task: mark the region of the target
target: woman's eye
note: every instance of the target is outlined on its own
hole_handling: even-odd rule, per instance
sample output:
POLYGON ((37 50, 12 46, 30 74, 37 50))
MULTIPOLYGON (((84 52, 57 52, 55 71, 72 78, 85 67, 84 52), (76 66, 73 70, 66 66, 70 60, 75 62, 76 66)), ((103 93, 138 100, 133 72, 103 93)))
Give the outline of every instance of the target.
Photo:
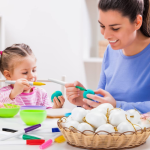
POLYGON ((101 28, 105 28, 105 26, 100 26, 101 28))
POLYGON ((116 31, 120 29, 121 28, 115 28, 117 29, 112 28, 112 30, 116 31))
POLYGON ((36 70, 33 70, 33 72, 36 72, 36 70))

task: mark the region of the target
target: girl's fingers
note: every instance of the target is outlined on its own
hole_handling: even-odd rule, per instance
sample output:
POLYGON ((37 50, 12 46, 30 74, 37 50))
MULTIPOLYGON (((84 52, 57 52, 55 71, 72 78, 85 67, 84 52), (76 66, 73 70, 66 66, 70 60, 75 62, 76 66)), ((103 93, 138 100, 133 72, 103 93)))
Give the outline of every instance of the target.
POLYGON ((92 107, 91 107, 86 104, 83 105, 83 106, 86 110, 90 110, 94 108, 92 107))
POLYGON ((59 96, 58 98, 60 101, 61 106, 63 106, 63 105, 65 101, 65 100, 63 96, 59 96))
POLYGON ((30 87, 29 83, 26 81, 22 81, 22 84, 28 86, 26 87, 30 87))
POLYGON ((87 94, 87 97, 93 100, 95 100, 101 103, 106 103, 107 102, 104 98, 97 95, 89 94, 87 94))
POLYGON ((53 108, 57 108, 57 104, 55 100, 55 97, 53 100, 54 103, 53 108))
POLYGON ((93 107, 94 108, 95 108, 101 104, 96 102, 95 102, 91 100, 87 99, 84 98, 83 101, 88 105, 93 107))
POLYGON ((59 101, 55 96, 54 99, 56 101, 57 107, 58 108, 62 107, 61 106, 60 102, 59 101))

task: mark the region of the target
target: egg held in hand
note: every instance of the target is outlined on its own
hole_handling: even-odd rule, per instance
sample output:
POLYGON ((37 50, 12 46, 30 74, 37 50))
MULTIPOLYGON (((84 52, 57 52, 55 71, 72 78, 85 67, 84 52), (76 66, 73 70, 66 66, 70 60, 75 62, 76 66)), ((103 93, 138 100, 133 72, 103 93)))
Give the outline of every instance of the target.
POLYGON ((87 89, 87 90, 83 92, 83 97, 87 99, 91 100, 93 99, 89 99, 87 96, 87 94, 93 94, 94 95, 95 94, 93 90, 89 89, 87 89))

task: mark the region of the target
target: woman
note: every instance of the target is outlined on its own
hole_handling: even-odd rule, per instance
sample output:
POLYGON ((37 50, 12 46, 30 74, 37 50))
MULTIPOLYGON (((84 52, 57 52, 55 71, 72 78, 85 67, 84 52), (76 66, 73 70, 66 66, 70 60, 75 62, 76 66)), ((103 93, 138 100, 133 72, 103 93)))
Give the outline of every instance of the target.
POLYGON ((150 8, 150 4, 149 0, 100 0, 98 5, 99 9, 99 17, 98 21, 100 25, 102 35, 107 39, 110 43, 105 52, 102 67, 99 84, 97 90, 95 91, 95 95, 88 94, 88 98, 98 101, 99 103, 94 102, 87 99, 83 99, 83 92, 78 90, 75 86, 79 86, 83 87, 83 85, 78 82, 66 84, 66 92, 68 100, 72 103, 76 105, 84 107, 86 109, 90 109, 94 108, 103 103, 111 103, 115 107, 119 107, 125 110, 137 108, 136 109, 143 113, 150 111, 150 43, 150 8))

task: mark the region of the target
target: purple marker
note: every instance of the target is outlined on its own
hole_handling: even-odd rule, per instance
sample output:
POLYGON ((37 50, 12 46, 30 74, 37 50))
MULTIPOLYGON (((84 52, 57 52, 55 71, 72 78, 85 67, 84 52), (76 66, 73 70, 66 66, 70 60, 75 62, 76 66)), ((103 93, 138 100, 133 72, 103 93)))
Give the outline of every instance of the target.
POLYGON ((23 130, 19 130, 16 132, 2 138, 0 138, 0 141, 2 141, 13 137, 21 135, 36 129, 42 126, 40 125, 42 124, 38 124, 24 129, 23 130))

